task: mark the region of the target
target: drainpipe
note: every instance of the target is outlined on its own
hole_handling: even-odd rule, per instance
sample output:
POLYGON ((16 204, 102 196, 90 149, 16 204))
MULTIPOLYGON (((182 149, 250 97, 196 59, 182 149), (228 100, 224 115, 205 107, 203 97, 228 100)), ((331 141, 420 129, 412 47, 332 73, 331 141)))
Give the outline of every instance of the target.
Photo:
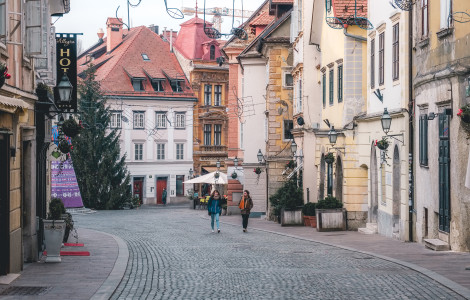
POLYGON ((366 38, 359 36, 353 35, 348 33, 347 30, 348 25, 345 25, 344 28, 344 35, 351 38, 355 39, 362 42, 367 42, 367 38, 366 38))
POLYGON ((413 122, 414 110, 413 89, 412 70, 413 58, 412 54, 413 48, 413 14, 412 16, 413 10, 412 8, 409 12, 409 73, 409 110, 408 108, 409 116, 409 241, 413 243, 413 222, 414 200, 414 160, 413 156, 414 142, 414 129, 413 122))

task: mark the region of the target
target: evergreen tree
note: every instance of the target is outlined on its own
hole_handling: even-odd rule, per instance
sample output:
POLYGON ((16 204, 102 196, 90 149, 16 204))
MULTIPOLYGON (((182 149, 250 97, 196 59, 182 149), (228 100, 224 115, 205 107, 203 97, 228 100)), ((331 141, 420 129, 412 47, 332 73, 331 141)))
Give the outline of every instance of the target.
POLYGON ((125 163, 125 155, 120 157, 119 133, 117 129, 109 129, 111 114, 104 98, 100 90, 100 85, 95 79, 95 68, 91 66, 85 71, 86 77, 79 86, 79 100, 80 120, 83 127, 81 134, 73 139, 72 159, 84 205, 90 208, 101 209, 119 209, 127 202, 131 202, 130 176, 125 163))

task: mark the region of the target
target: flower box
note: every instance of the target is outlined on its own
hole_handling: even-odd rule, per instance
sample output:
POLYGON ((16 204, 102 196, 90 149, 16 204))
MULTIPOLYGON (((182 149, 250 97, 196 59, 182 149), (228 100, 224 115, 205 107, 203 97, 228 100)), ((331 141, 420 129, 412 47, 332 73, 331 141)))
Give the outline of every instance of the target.
POLYGON ((297 209, 287 209, 283 208, 282 207, 280 217, 281 215, 281 226, 286 226, 299 225, 299 226, 303 225, 302 211, 301 208, 297 209))
POLYGON ((346 209, 342 208, 338 208, 336 209, 316 209, 317 231, 323 232, 324 231, 343 231, 347 230, 346 209))

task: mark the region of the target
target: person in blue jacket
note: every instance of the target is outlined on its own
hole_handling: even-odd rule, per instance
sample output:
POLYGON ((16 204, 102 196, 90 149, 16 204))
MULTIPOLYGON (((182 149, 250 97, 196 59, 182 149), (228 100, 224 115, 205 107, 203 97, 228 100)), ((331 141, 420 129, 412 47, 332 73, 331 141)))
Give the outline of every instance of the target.
POLYGON ((212 232, 214 232, 214 219, 216 222, 217 228, 217 232, 220 233, 219 220, 219 216, 221 212, 221 204, 222 198, 218 190, 214 190, 210 198, 209 199, 207 206, 209 215, 211 216, 211 224, 212 232))

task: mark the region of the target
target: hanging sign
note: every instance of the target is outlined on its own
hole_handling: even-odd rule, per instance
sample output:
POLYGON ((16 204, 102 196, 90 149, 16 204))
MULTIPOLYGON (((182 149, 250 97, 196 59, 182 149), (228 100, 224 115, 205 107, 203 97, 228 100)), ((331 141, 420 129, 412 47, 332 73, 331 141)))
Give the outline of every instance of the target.
POLYGON ((77 34, 65 33, 56 34, 57 83, 54 89, 54 96, 55 102, 58 108, 63 111, 77 111, 77 34))

